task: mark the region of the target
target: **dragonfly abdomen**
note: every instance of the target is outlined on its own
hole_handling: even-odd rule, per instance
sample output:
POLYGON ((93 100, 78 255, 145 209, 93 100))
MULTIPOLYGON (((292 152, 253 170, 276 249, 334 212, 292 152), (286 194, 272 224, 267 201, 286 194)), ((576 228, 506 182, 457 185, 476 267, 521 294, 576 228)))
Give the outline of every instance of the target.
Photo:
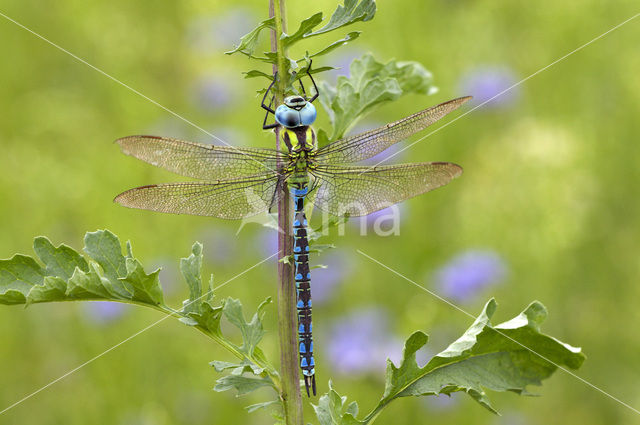
POLYGON ((307 233, 307 221, 304 211, 304 201, 308 191, 307 183, 293 183, 291 191, 294 198, 294 204, 295 208, 293 225, 294 235, 294 249, 295 277, 297 293, 298 331, 299 353, 300 365, 304 378, 306 389, 308 396, 311 388, 314 395, 316 394, 315 375, 315 363, 313 355, 312 320, 312 309, 310 279, 310 269, 308 260, 309 248, 307 233))

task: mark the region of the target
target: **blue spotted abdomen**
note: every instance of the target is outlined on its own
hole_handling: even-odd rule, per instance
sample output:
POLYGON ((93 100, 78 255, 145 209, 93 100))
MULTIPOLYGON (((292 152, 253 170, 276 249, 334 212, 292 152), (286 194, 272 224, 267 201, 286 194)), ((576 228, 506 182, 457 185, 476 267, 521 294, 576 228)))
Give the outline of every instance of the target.
POLYGON ((291 190, 294 199, 295 208, 293 224, 294 238, 294 249, 295 277, 297 293, 298 335, 300 365, 305 383, 307 394, 311 388, 314 395, 316 394, 315 375, 315 363, 313 355, 312 322, 312 309, 310 283, 310 269, 308 260, 309 248, 307 233, 307 221, 304 211, 304 201, 309 189, 304 183, 293 183, 291 190))

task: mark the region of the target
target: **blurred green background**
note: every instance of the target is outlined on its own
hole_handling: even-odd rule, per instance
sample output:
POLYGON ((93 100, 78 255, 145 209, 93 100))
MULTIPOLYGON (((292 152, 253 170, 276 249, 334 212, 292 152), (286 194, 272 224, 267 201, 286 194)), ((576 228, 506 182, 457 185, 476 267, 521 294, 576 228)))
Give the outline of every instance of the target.
MULTIPOLYGON (((397 357, 403 340, 417 328, 431 334, 428 356, 441 350, 468 327, 471 319, 356 253, 360 249, 475 314, 492 295, 501 304, 495 321, 510 319, 535 298, 543 302, 551 312, 543 331, 584 349, 588 358, 578 375, 636 408, 640 407, 639 365, 640 229, 639 167, 640 101, 640 19, 626 25, 397 156, 399 161, 453 161, 465 167, 465 175, 445 188, 402 204, 399 236, 359 235, 358 222, 347 226, 345 237, 330 236, 338 248, 313 261, 331 266, 314 272, 314 315, 320 392, 326 390, 327 379, 367 411, 382 394, 385 356, 397 357)), ((176 267, 196 239, 204 243, 206 269, 219 285, 274 252, 275 236, 254 223, 235 236, 239 223, 199 217, 173 216, 121 208, 110 201, 118 193, 133 186, 177 180, 175 176, 122 155, 112 141, 130 134, 150 133, 212 143, 207 135, 6 20, 0 18, 0 147, 0 258, 31 251, 33 236, 43 235, 81 250, 84 232, 107 228, 133 243, 135 253, 147 267, 163 266, 162 283, 170 303, 177 306, 188 294, 176 267)), ((255 92, 265 81, 242 79, 241 71, 258 66, 239 56, 224 56, 238 38, 265 17, 268 1, 61 1, 3 0, 0 11, 230 143, 242 146, 273 146, 273 135, 260 130, 262 115, 255 92)), ((359 40, 315 64, 344 66, 368 50, 379 60, 417 60, 433 72, 439 94, 413 97, 382 107, 357 126, 361 129, 392 121, 447 99, 473 93, 482 102, 637 13, 636 0, 564 2, 554 1, 395 0, 379 2, 377 18, 353 29, 365 31, 359 40)), ((0 416, 2 424, 270 424, 267 412, 247 414, 242 406, 267 399, 266 390, 243 398, 212 392, 216 374, 207 362, 229 359, 228 354, 195 331, 168 319, 0 416)), ((156 312, 100 302, 0 308, 0 410, 161 318, 156 312)), ((540 388, 531 388, 542 398, 490 393, 502 417, 493 416, 461 393, 449 398, 407 399, 396 403, 378 419, 380 423, 571 424, 638 423, 637 414, 561 370, 540 388)), ((217 295, 238 297, 250 312, 267 296, 275 296, 276 266, 272 260, 229 283, 217 295)), ((332 13, 335 1, 287 2, 290 26, 319 10, 332 13)), ((277 362, 274 307, 266 316, 265 351, 277 362)), ((321 108, 318 127, 328 127, 321 108)), ((334 80, 336 72, 319 78, 334 80)))

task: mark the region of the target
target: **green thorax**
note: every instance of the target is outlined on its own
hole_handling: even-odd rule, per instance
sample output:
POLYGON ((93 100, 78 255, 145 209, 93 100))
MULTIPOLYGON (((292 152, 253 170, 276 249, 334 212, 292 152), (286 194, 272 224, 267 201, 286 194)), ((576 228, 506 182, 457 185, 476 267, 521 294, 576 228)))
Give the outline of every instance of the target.
POLYGON ((317 149, 317 140, 314 130, 309 126, 302 126, 293 128, 281 127, 281 136, 287 148, 290 160, 287 170, 290 174, 290 183, 300 182, 301 183, 308 181, 307 170, 315 168, 315 162, 314 160, 317 149))

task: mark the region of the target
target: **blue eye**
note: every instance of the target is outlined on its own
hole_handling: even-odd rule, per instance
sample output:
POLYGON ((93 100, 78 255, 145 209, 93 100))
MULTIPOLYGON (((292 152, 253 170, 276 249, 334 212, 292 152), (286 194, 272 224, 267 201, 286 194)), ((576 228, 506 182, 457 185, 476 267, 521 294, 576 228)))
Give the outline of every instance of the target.
POLYGON ((285 127, 296 127, 300 125, 300 114, 299 112, 284 105, 280 105, 275 112, 275 118, 278 123, 285 127))
POLYGON ((301 124, 307 126, 313 124, 316 118, 317 114, 315 107, 310 103, 306 103, 306 105, 299 111, 300 115, 301 124))

